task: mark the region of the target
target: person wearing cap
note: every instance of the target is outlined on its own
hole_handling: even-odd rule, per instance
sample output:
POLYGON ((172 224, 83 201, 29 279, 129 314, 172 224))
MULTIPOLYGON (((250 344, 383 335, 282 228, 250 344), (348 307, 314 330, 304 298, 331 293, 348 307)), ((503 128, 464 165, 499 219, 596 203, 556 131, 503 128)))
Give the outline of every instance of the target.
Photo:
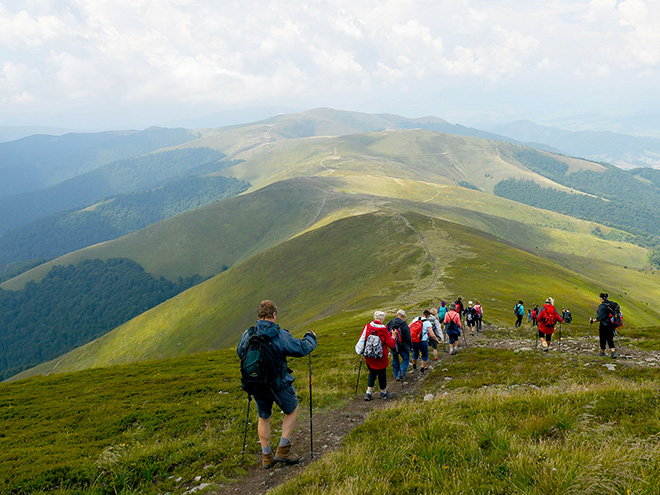
POLYGON ((406 312, 401 309, 396 312, 396 317, 389 321, 387 326, 396 344, 395 348, 392 351, 392 366, 394 379, 403 382, 410 362, 410 355, 413 345, 411 337, 410 329, 406 321, 406 312))
POLYGON ((542 309, 538 312, 537 319, 539 338, 545 352, 549 351, 550 344, 555 328, 555 323, 564 321, 554 306, 554 301, 552 297, 548 297, 542 309))

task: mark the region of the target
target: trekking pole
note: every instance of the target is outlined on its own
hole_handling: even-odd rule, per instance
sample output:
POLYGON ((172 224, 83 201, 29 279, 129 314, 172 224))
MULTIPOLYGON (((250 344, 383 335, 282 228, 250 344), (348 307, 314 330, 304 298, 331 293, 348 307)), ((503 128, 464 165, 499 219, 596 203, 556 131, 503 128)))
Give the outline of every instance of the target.
POLYGON ((462 332, 463 334, 465 347, 467 350, 468 346, 467 341, 465 333, 465 330, 461 329, 464 331, 462 332))
POLYGON ((357 395, 358 391, 359 382, 362 364, 362 357, 361 354, 359 359, 360 361, 359 368, 356 385, 355 390, 355 395, 357 395))
POLYGON ((309 400, 310 414, 310 455, 313 460, 314 455, 313 446, 313 419, 312 396, 312 365, 311 352, 309 355, 309 390, 310 396, 309 400))
POLYGON ((562 323, 560 322, 559 334, 558 345, 558 352, 561 353, 561 339, 562 323))
POLYGON ((244 435, 243 443, 242 458, 242 462, 244 462, 245 451, 246 447, 246 442, 248 425, 250 406, 251 398, 252 398, 250 394, 248 394, 248 404, 246 417, 244 435))
POLYGON ((614 329, 614 335, 617 339, 617 340, 619 347, 619 352, 621 353, 621 357, 625 359, 627 356, 622 352, 623 350, 620 340, 618 331, 616 330, 618 329, 614 329))

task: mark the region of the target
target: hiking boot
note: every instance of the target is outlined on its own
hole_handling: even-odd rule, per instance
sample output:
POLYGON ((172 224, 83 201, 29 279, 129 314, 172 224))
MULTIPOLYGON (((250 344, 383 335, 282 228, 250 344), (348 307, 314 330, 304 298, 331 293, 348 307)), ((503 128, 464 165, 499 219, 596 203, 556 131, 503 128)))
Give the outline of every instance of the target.
POLYGON ((275 463, 282 462, 289 464, 297 464, 300 460, 299 456, 290 452, 292 445, 291 443, 287 444, 288 445, 278 447, 275 454, 274 459, 273 459, 275 463))
POLYGON ((616 352, 617 351, 611 353, 611 357, 612 359, 616 359, 618 356, 616 352))
POLYGON ((381 391, 380 394, 380 399, 389 399, 393 398, 392 393, 391 395, 388 391, 384 392, 381 391))
POLYGON ((599 352, 599 356, 601 357, 605 357, 606 355, 604 351, 600 350, 599 352))
POLYGON ((418 370, 417 369, 417 368, 416 364, 413 364, 412 367, 412 371, 418 370))
POLYGON ((549 347, 544 347, 543 350, 544 352, 548 352, 549 351, 549 347))
POLYGON ((373 397, 371 392, 366 392, 364 399, 365 401, 369 401, 373 400, 373 397))
POLYGON ((262 467, 265 469, 270 469, 273 467, 274 463, 274 454, 272 450, 269 454, 264 454, 262 451, 262 467))
POLYGON ((425 374, 425 368, 420 368, 420 372, 422 375, 425 374))

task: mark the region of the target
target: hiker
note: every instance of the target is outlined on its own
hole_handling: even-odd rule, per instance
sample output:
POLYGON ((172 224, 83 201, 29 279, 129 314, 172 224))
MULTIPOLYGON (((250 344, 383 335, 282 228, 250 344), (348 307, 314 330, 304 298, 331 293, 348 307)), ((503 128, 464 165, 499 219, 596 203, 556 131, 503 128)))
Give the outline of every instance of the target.
POLYGON ((416 317, 411 323, 410 327, 411 333, 411 337, 413 344, 413 356, 412 361, 413 367, 413 371, 417 369, 417 362, 421 354, 420 374, 425 374, 425 369, 428 365, 428 359, 429 339, 437 341, 437 337, 434 335, 432 324, 429 320, 430 313, 428 310, 424 310, 423 317, 416 317))
POLYGON ((554 306, 554 301, 552 297, 548 297, 542 309, 538 312, 537 319, 539 338, 545 352, 549 351, 550 344, 554 331, 555 323, 564 321, 554 306))
POLYGON ((571 315, 570 309, 566 308, 567 309, 562 308, 562 316, 564 323, 571 323, 572 321, 572 313, 571 315))
POLYGON ((473 306, 473 302, 469 300, 468 306, 464 311, 465 321, 467 325, 470 336, 475 336, 475 329, 477 322, 478 318, 478 314, 476 310, 473 306))
POLYGON ((612 322, 610 312, 610 306, 613 302, 608 300, 608 293, 600 292, 599 297, 601 302, 597 309, 597 313, 595 318, 590 318, 590 324, 598 320, 599 324, 600 351, 599 355, 605 358, 605 346, 609 345, 612 358, 617 358, 616 349, 614 343, 614 331, 616 330, 616 326, 612 322))
POLYGON ((530 323, 532 318, 532 312, 530 309, 528 312, 527 318, 527 322, 530 323))
POLYGON ((440 307, 438 307, 437 317, 440 323, 444 325, 444 319, 447 311, 446 302, 443 300, 441 303, 440 307))
POLYGON ((307 330, 302 339, 295 338, 286 330, 281 328, 276 324, 277 310, 276 304, 269 300, 263 300, 258 309, 258 319, 256 325, 247 330, 243 335, 237 347, 237 354, 242 359, 252 334, 268 336, 278 359, 276 365, 279 369, 279 387, 254 395, 258 414, 258 434, 262 450, 262 466, 266 469, 272 468, 275 463, 296 464, 301 460, 298 455, 291 453, 292 445, 290 441, 295 424, 298 411, 298 402, 295 390, 293 386, 294 378, 289 371, 286 360, 287 356, 296 357, 302 357, 311 353, 317 347, 317 337, 315 333, 307 330), (285 415, 282 424, 282 435, 277 450, 273 453, 270 445, 271 435, 270 421, 273 403, 277 404, 285 415))
POLYGON ((460 331, 462 327, 461 322, 454 303, 451 303, 445 317, 444 322, 446 325, 446 330, 449 340, 449 353, 453 354, 458 351, 458 342, 460 335, 460 331))
POLYGON ((361 335, 365 338, 365 346, 364 351, 366 364, 369 371, 368 381, 368 385, 364 400, 369 401, 373 399, 373 388, 377 379, 378 379, 380 390, 380 399, 387 399, 393 397, 387 390, 387 378, 386 369, 389 364, 388 348, 393 349, 397 346, 389 331, 387 326, 383 324, 385 317, 385 313, 381 311, 374 311, 374 320, 366 324, 361 335), (367 357, 367 347, 369 343, 369 336, 373 334, 378 337, 382 350, 382 354, 380 358, 374 357, 367 357))
POLYGON ((475 305, 474 307, 477 312, 478 317, 477 320, 477 332, 481 332, 482 328, 483 316, 483 308, 481 305, 479 300, 475 300, 475 305))
POLYGON ((462 323, 463 317, 464 305, 461 297, 458 297, 454 304, 455 304, 456 310, 462 323))
POLYGON ((516 316, 516 321, 514 325, 516 327, 520 327, 522 323, 522 319, 525 313, 523 302, 522 300, 518 300, 520 301, 515 305, 514 309, 514 313, 516 316))
POLYGON ((395 342, 395 347, 392 351, 392 366, 394 379, 403 382, 410 362, 410 355, 413 345, 411 338, 410 329, 406 321, 406 312, 401 309, 396 312, 396 317, 389 321, 387 326, 390 331, 395 342))
POLYGON ((537 305, 535 305, 531 312, 531 319, 532 327, 537 326, 537 320, 539 312, 539 306, 537 305))
POLYGON ((444 335, 441 324, 438 318, 438 311, 434 308, 430 308, 428 319, 431 323, 433 332, 437 339, 430 339, 429 342, 433 350, 434 361, 438 361, 438 346, 441 341, 444 345, 444 335))

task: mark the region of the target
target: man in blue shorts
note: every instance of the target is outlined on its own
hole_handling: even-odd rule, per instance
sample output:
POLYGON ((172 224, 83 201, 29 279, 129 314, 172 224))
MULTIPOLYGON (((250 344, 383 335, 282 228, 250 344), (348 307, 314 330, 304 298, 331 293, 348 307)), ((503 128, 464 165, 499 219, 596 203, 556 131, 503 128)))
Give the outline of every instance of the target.
MULTIPOLYGON (((294 378, 289 371, 286 360, 286 356, 302 357, 311 353, 317 347, 317 338, 313 331, 309 331, 300 339, 296 339, 286 330, 281 328, 275 323, 277 312, 277 307, 271 300, 261 301, 258 311, 258 320, 256 326, 256 333, 270 337, 274 349, 279 358, 279 365, 281 380, 281 386, 279 390, 261 395, 254 395, 258 413, 258 433, 262 450, 262 465, 265 469, 269 469, 276 463, 297 464, 301 458, 297 455, 291 453, 291 445, 290 440, 295 424, 298 411, 298 401, 293 384, 294 378), (274 454, 270 445, 271 430, 270 423, 273 403, 277 404, 285 415, 282 425, 282 436, 277 450, 274 454)), ((238 357, 242 358, 245 352, 249 338, 249 331, 245 331, 237 348, 238 357)))

